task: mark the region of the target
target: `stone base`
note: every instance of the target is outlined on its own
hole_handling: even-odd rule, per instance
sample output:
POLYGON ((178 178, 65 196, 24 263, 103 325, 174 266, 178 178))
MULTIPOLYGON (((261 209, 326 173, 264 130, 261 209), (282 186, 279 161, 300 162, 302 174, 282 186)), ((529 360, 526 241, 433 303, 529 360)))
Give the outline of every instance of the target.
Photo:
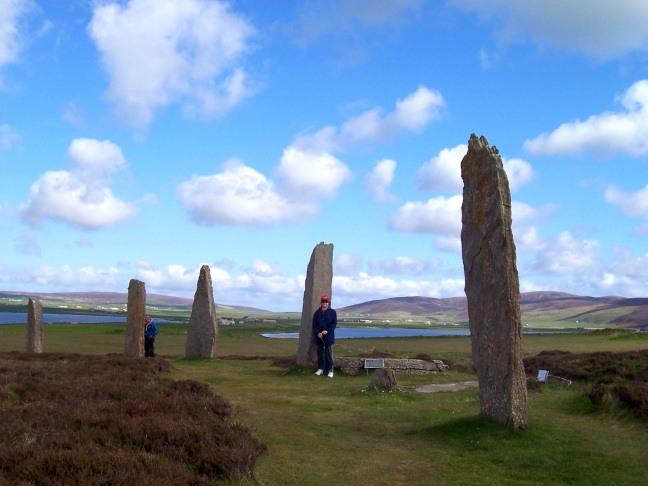
MULTIPOLYGON (((391 369, 397 373, 422 374, 440 373, 447 370, 448 366, 440 360, 434 360, 430 362, 418 359, 406 359, 384 358, 384 367, 391 369)), ((365 358, 361 357, 335 357, 335 369, 346 375, 359 375, 367 372, 364 367, 365 358)))

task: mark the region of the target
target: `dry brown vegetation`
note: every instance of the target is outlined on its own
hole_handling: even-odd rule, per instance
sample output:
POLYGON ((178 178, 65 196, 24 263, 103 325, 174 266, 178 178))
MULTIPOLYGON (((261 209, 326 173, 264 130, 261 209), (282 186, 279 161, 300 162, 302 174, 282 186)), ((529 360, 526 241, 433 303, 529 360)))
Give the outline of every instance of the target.
POLYGON ((256 460, 266 449, 252 431, 233 418, 230 405, 205 384, 189 380, 177 381, 168 377, 169 365, 166 360, 126 358, 120 355, 90 356, 75 354, 52 354, 0 353, 0 484, 145 484, 170 485, 185 484, 208 485, 224 480, 253 477, 256 460))
POLYGON ((567 351, 544 351, 535 356, 524 359, 525 369, 528 374, 534 376, 540 369, 549 370, 552 375, 589 384, 589 397, 595 405, 600 405, 606 395, 611 395, 617 398, 627 407, 632 409, 637 417, 644 420, 648 420, 648 349, 635 351, 616 352, 571 353, 567 351))

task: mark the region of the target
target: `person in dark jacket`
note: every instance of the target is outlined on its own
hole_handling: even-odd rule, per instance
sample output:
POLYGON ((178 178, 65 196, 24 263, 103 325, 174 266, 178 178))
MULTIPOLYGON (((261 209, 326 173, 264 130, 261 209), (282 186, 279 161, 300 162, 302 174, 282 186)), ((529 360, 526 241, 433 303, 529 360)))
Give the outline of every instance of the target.
POLYGON ((154 344, 155 338, 158 332, 157 326, 153 320, 147 315, 145 318, 144 334, 145 342, 145 357, 155 357, 154 344))
POLYGON ((319 376, 325 373, 329 378, 333 378, 333 360, 332 347, 335 341, 335 329, 337 325, 337 314, 335 310, 330 307, 330 297, 327 295, 322 295, 321 300, 321 308, 314 312, 312 323, 313 331, 313 335, 316 342, 317 350, 318 368, 315 374, 319 376))

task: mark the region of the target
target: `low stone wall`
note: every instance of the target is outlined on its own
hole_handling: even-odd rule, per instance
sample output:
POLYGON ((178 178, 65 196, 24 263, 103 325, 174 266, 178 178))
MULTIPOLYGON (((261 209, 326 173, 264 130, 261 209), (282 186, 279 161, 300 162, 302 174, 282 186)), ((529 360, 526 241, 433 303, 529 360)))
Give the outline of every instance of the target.
MULTIPOLYGON (((431 362, 418 359, 406 359, 384 358, 384 367, 394 370, 397 373, 422 374, 436 373, 443 372, 448 369, 448 366, 440 360, 434 360, 431 362)), ((357 375, 366 373, 364 366, 366 358, 360 357, 335 357, 335 368, 344 374, 351 375, 357 375)))

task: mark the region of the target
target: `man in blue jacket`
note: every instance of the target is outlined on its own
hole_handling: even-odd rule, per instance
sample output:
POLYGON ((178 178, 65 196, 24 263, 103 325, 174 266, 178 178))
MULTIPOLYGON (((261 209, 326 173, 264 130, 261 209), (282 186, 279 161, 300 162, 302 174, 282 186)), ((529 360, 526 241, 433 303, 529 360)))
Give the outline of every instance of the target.
POLYGON ((145 357, 155 357, 154 344, 155 338, 158 332, 157 326, 153 320, 147 315, 145 318, 144 334, 145 340, 144 344, 145 346, 145 357))
POLYGON ((327 295, 322 295, 321 300, 321 307, 314 313, 312 322, 313 334, 317 347, 318 368, 315 374, 319 376, 326 373, 329 378, 333 378, 333 360, 332 347, 335 341, 334 332, 337 325, 337 314, 335 310, 330 307, 330 297, 327 295))

